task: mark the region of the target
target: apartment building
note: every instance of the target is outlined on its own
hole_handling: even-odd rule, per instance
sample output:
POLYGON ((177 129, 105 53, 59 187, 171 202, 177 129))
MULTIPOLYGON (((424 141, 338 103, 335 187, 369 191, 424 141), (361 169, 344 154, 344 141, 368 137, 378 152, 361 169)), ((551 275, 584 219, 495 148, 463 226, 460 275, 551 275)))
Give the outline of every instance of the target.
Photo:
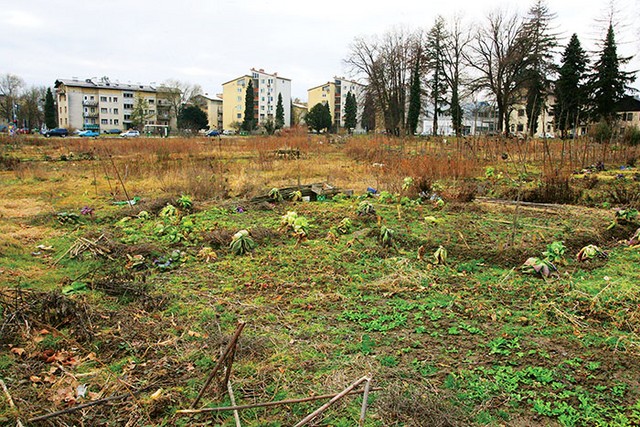
POLYGON ((132 115, 137 100, 145 101, 144 124, 146 132, 161 128, 167 128, 176 124, 170 113, 171 105, 170 98, 174 92, 165 88, 156 88, 148 85, 113 83, 106 77, 99 80, 60 79, 55 82, 58 110, 59 127, 81 129, 90 129, 104 132, 129 129, 133 126, 132 115))
POLYGON ((357 124, 356 129, 361 130, 362 128, 360 119, 364 108, 364 94, 365 86, 354 81, 348 80, 341 77, 334 77, 334 80, 308 90, 308 108, 309 110, 318 103, 328 104, 335 125, 344 128, 345 124, 344 115, 347 93, 351 92, 356 97, 357 111, 357 124))
POLYGON ((270 120, 275 121, 276 108, 279 96, 282 96, 282 101, 284 113, 284 126, 289 127, 291 123, 291 80, 280 76, 276 73, 270 74, 261 69, 251 69, 248 74, 223 83, 223 129, 232 129, 232 124, 237 122, 242 123, 244 119, 246 87, 251 79, 254 93, 254 100, 253 113, 255 121, 259 126, 270 120))
POLYGON ((208 122, 209 129, 223 129, 223 104, 222 95, 216 95, 212 97, 207 94, 195 96, 193 102, 207 114, 208 122))

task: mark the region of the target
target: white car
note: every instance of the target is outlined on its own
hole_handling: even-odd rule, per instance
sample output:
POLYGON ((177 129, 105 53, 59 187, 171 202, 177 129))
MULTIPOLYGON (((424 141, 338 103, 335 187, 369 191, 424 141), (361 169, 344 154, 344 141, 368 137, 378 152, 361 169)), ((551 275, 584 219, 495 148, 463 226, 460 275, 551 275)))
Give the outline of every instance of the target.
POLYGON ((121 133, 120 136, 121 137, 125 138, 130 137, 138 137, 140 136, 140 132, 139 131, 134 129, 131 129, 121 133))

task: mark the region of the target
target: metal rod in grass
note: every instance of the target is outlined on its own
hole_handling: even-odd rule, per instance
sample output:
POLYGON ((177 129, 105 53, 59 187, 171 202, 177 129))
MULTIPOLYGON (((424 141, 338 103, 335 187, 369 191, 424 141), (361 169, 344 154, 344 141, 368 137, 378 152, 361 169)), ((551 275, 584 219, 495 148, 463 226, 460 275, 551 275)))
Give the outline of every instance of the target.
POLYGON ((245 322, 239 322, 235 332, 232 338, 224 351, 217 360, 216 364, 210 374, 205 383, 201 389, 197 397, 192 406, 193 409, 197 406, 203 395, 213 379, 236 346, 240 335, 245 325, 245 322))
POLYGON ((370 381, 370 377, 365 376, 351 384, 351 385, 338 394, 329 401, 300 421, 293 427, 301 427, 307 424, 321 414, 334 403, 336 402, 346 395, 363 382, 370 381))
POLYGON ((108 150, 105 150, 109 158, 113 168, 125 194, 129 207, 133 206, 131 197, 129 195, 123 181, 118 169, 114 162, 113 157, 108 150))

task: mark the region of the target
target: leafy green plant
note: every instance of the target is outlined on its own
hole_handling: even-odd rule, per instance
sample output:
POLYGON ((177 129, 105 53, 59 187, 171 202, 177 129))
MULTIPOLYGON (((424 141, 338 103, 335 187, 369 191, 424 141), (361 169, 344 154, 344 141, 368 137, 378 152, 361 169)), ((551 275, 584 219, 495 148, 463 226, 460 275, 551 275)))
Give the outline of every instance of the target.
POLYGON ((638 228, 630 239, 628 243, 629 246, 634 246, 640 244, 640 228, 638 228))
POLYGON ((608 254, 595 245, 591 244, 582 248, 578 253, 576 258, 580 262, 588 261, 597 257, 602 258, 606 258, 608 254))
POLYGON ((294 235, 300 239, 307 237, 309 232, 309 224, 308 219, 303 216, 299 215, 294 211, 288 211, 287 214, 283 215, 281 219, 281 228, 291 230, 294 234, 294 235))
POLYGON ((145 221, 150 219, 151 218, 151 214, 147 211, 141 211, 137 214, 137 218, 142 220, 145 221))
POLYGON ((387 227, 383 225, 380 230, 379 240, 380 242, 383 247, 392 247, 394 242, 393 241, 395 232, 387 227))
POLYGON ((435 264, 441 265, 445 265, 447 261, 448 256, 448 252, 447 251, 443 246, 439 246, 437 250, 435 251, 433 255, 435 262, 435 264))
POLYGON ((191 197, 183 194, 176 200, 176 204, 180 209, 187 210, 191 210, 193 206, 193 202, 191 197))
POLYGON ((278 188, 272 188, 268 194, 269 199, 273 202, 280 202, 284 199, 283 198, 278 188))
POLYGON ((412 177, 406 177, 403 179, 402 190, 405 191, 406 191, 413 186, 414 182, 414 181, 412 177))
POLYGON ((233 253, 237 255, 242 255, 250 251, 255 248, 256 244, 250 236, 249 232, 243 229, 235 233, 230 244, 230 248, 233 253))
POLYGON ((74 213, 66 212, 59 212, 56 216, 57 219, 60 224, 78 224, 81 222, 81 218, 78 214, 74 213))
POLYGON ((565 263, 564 255, 566 251, 566 248, 563 242, 559 241, 556 241, 546 246, 548 247, 543 253, 546 260, 553 264, 561 263, 565 263))
POLYGON ((343 218, 339 224, 336 228, 337 231, 341 234, 347 234, 351 232, 353 228, 353 224, 351 220, 348 218, 343 218))
POLYGON ((614 219, 610 225, 609 225, 608 229, 611 229, 620 224, 626 224, 633 223, 638 217, 639 213, 637 209, 620 209, 616 210, 614 219))
POLYGON ((291 193, 289 197, 291 201, 296 202, 301 201, 303 196, 302 197, 302 192, 298 190, 296 190, 291 193))
POLYGON ((162 208, 158 215, 162 218, 170 219, 174 219, 178 216, 178 211, 176 207, 171 204, 167 204, 164 208, 162 208))
POLYGON ((366 216, 375 215, 376 212, 374 206, 369 202, 370 201, 364 200, 359 203, 356 212, 358 216, 366 216))
POLYGON ((396 201, 396 196, 386 191, 382 191, 379 196, 379 201, 386 204, 391 203, 395 203, 396 201))

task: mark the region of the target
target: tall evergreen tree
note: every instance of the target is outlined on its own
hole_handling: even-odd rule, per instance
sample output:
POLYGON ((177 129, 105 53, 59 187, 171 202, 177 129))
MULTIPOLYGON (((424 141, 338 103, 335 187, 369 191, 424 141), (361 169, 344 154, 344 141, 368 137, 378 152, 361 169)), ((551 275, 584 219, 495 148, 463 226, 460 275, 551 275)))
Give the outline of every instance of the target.
POLYGON ((363 128, 367 131, 375 131, 376 127, 376 107, 374 95, 369 87, 365 91, 363 108, 361 122, 363 128))
POLYGON ((416 132, 421 110, 421 99, 422 95, 421 86, 421 78, 420 65, 421 59, 420 50, 418 50, 418 55, 416 55, 415 63, 412 72, 409 96, 409 104, 407 116, 407 133, 413 136, 416 132))
POLYGON ((357 101, 355 95, 349 91, 346 98, 345 103, 345 114, 344 118, 345 126, 350 134, 352 129, 356 128, 357 124, 357 101))
POLYGON ((446 107, 448 103, 446 98, 447 88, 444 69, 445 61, 445 56, 444 52, 447 35, 443 18, 439 15, 427 36, 427 55, 429 68, 431 71, 431 75, 429 79, 429 86, 431 102, 433 106, 433 135, 438 135, 438 120, 439 116, 447 111, 446 107))
POLYGON ((557 46, 557 36, 551 32, 551 22, 556 16, 550 12, 545 0, 537 0, 529 10, 522 37, 528 38, 527 43, 529 50, 528 66, 525 72, 526 84, 526 109, 528 120, 528 131, 531 137, 535 134, 538 126, 538 119, 545 105, 550 86, 551 76, 555 71, 555 66, 553 60, 554 51, 557 46))
POLYGON ((584 119, 583 113, 587 100, 587 96, 585 85, 586 70, 589 62, 586 52, 581 46, 577 34, 573 34, 562 56, 562 64, 559 69, 559 76, 555 83, 555 93, 556 103, 553 108, 554 112, 556 129, 561 130, 561 136, 565 138, 569 130, 576 128, 581 119, 584 119))
POLYGON ((284 127, 284 112, 283 101, 281 93, 278 94, 278 99, 276 107, 275 125, 275 129, 280 129, 284 127))
POLYGON ((245 100, 244 116, 242 124, 241 129, 245 131, 250 132, 254 129, 255 125, 254 112, 254 93, 252 79, 250 79, 246 87, 245 100))
POLYGON ((46 127, 50 129, 56 128, 58 123, 54 99, 50 86, 46 92, 45 98, 44 109, 44 118, 46 127))
POLYGON ((605 39, 603 42, 599 58, 593 68, 593 73, 590 80, 590 91, 592 98, 592 112, 594 120, 603 120, 610 124, 616 119, 615 104, 624 96, 629 84, 635 80, 633 73, 621 71, 620 66, 630 61, 631 57, 618 57, 613 24, 610 22, 605 39))

